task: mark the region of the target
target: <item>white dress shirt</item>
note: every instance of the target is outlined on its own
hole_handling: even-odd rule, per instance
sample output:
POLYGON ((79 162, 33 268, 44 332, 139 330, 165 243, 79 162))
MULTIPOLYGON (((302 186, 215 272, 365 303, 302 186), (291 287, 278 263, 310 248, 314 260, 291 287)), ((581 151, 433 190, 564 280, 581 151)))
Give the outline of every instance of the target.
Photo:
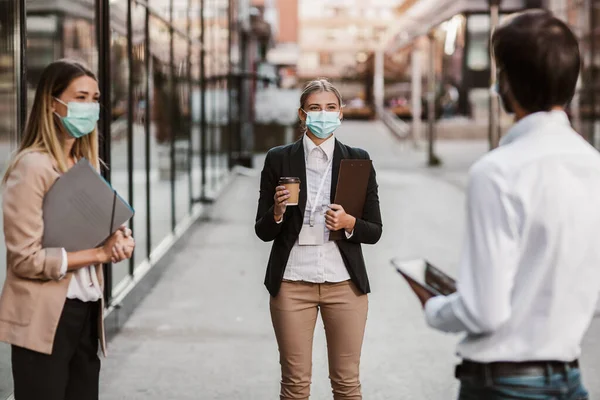
MULTIPOLYGON (((329 241, 329 231, 325 225, 325 214, 330 203, 332 172, 332 162, 335 146, 335 140, 333 136, 318 147, 306 134, 303 141, 306 165, 307 201, 304 217, 304 226, 308 226, 314 200, 324 174, 326 175, 321 197, 315 213, 315 223, 322 225, 323 229, 324 244, 317 246, 300 246, 298 239, 291 251, 284 275, 284 279, 294 281, 302 281, 316 283, 332 282, 331 283, 346 281, 350 278, 338 247, 334 241, 329 241)), ((347 238, 351 236, 346 232, 347 238)))
POLYGON ((466 239, 458 276, 458 291, 453 295, 432 298, 426 305, 426 319, 432 327, 448 332, 467 332, 467 337, 458 345, 458 353, 462 358, 480 362, 557 360, 572 361, 580 356, 582 339, 592 319, 600 288, 600 247, 597 242, 600 237, 600 154, 573 130, 565 113, 561 111, 534 113, 518 122, 503 139, 499 148, 487 154, 471 168, 468 189, 466 239))
MULTIPOLYGON (((94 302, 102 298, 102 290, 97 277, 95 266, 91 265, 91 266, 81 268, 75 271, 70 282, 67 294, 67 298, 72 299, 77 299, 86 302, 94 302)), ((63 248, 62 250, 63 256, 61 270, 63 276, 65 276, 67 272, 68 266, 67 252, 63 248)))

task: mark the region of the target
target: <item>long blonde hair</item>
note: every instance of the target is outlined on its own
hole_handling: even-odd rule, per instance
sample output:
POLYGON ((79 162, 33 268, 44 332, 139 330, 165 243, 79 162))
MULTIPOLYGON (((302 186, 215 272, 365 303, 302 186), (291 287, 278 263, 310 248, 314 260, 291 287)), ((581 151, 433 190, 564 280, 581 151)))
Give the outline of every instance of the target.
POLYGON ((55 161, 59 170, 64 173, 68 170, 67 161, 68 157, 72 156, 78 159, 84 157, 99 170, 100 164, 98 152, 98 133, 96 129, 90 134, 75 140, 71 154, 67 155, 64 152, 63 141, 59 126, 60 122, 52 110, 52 103, 54 98, 59 98, 74 80, 83 76, 88 76, 97 81, 96 76, 86 66, 79 62, 70 60, 58 60, 47 66, 42 73, 37 87, 32 109, 28 119, 22 139, 16 154, 12 158, 1 183, 5 184, 15 166, 24 155, 33 152, 39 152, 47 154, 55 161))

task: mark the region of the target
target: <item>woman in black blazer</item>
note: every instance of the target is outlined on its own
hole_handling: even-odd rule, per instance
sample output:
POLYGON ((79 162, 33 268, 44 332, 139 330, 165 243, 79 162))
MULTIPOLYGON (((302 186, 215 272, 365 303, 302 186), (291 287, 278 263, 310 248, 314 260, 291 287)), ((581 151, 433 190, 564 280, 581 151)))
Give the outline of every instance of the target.
POLYGON ((320 309, 325 328, 328 348, 330 376, 334 399, 362 399, 359 371, 360 358, 368 307, 367 294, 370 290, 361 244, 376 244, 381 237, 382 227, 375 170, 371 171, 362 218, 358 219, 346 213, 342 207, 333 203, 341 159, 370 159, 366 151, 344 145, 333 134, 343 118, 341 94, 326 79, 309 82, 302 93, 298 114, 305 128, 303 138, 296 143, 271 149, 267 155, 261 176, 260 193, 255 229, 257 236, 265 242, 274 241, 267 269, 265 284, 271 295, 270 304, 272 320, 279 347, 282 372, 280 399, 309 399, 312 365, 312 343, 317 314, 320 309), (298 206, 286 206, 291 194, 283 186, 278 186, 280 177, 299 177, 301 182, 298 206), (329 232, 344 230, 343 240, 329 241, 329 232))

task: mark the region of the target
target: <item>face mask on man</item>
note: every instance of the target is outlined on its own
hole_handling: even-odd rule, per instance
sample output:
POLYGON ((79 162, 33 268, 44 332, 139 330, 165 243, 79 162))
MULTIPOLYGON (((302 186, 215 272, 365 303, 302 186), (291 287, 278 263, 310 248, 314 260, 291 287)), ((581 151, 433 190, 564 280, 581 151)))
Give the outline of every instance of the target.
POLYGON ((307 114, 306 123, 307 128, 317 137, 321 139, 327 139, 341 124, 340 115, 340 111, 310 111, 308 112, 301 110, 307 114))
POLYGON ((492 92, 497 95, 500 99, 501 105, 506 112, 510 114, 514 113, 514 110, 511 105, 508 99, 508 96, 505 90, 502 90, 503 85, 500 82, 500 72, 497 75, 495 84, 492 87, 492 92))
POLYGON ((99 120, 100 108, 98 102, 70 102, 67 104, 57 98, 54 99, 67 107, 67 117, 61 117, 58 113, 54 112, 60 120, 71 137, 75 138, 80 138, 89 134, 95 129, 97 121, 99 120))

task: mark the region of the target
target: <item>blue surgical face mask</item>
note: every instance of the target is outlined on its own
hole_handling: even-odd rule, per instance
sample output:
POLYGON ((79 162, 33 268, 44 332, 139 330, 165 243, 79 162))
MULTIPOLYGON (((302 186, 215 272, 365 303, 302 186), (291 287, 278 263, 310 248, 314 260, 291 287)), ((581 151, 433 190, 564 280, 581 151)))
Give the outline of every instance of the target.
POLYGON ((321 139, 327 139, 341 124, 340 115, 340 111, 311 111, 307 112, 303 110, 307 114, 306 123, 307 128, 317 137, 321 139))
POLYGON ((506 112, 510 114, 514 113, 514 109, 511 106, 506 93, 502 91, 502 87, 500 81, 501 77, 500 75, 500 71, 498 71, 495 83, 491 86, 490 90, 492 94, 499 97, 501 106, 506 112))
POLYGON ((70 102, 67 104, 56 98, 54 99, 67 107, 67 117, 61 117, 58 113, 54 112, 60 119, 67 132, 74 138, 80 138, 89 134, 94 130, 99 119, 100 108, 98 102, 70 102))

